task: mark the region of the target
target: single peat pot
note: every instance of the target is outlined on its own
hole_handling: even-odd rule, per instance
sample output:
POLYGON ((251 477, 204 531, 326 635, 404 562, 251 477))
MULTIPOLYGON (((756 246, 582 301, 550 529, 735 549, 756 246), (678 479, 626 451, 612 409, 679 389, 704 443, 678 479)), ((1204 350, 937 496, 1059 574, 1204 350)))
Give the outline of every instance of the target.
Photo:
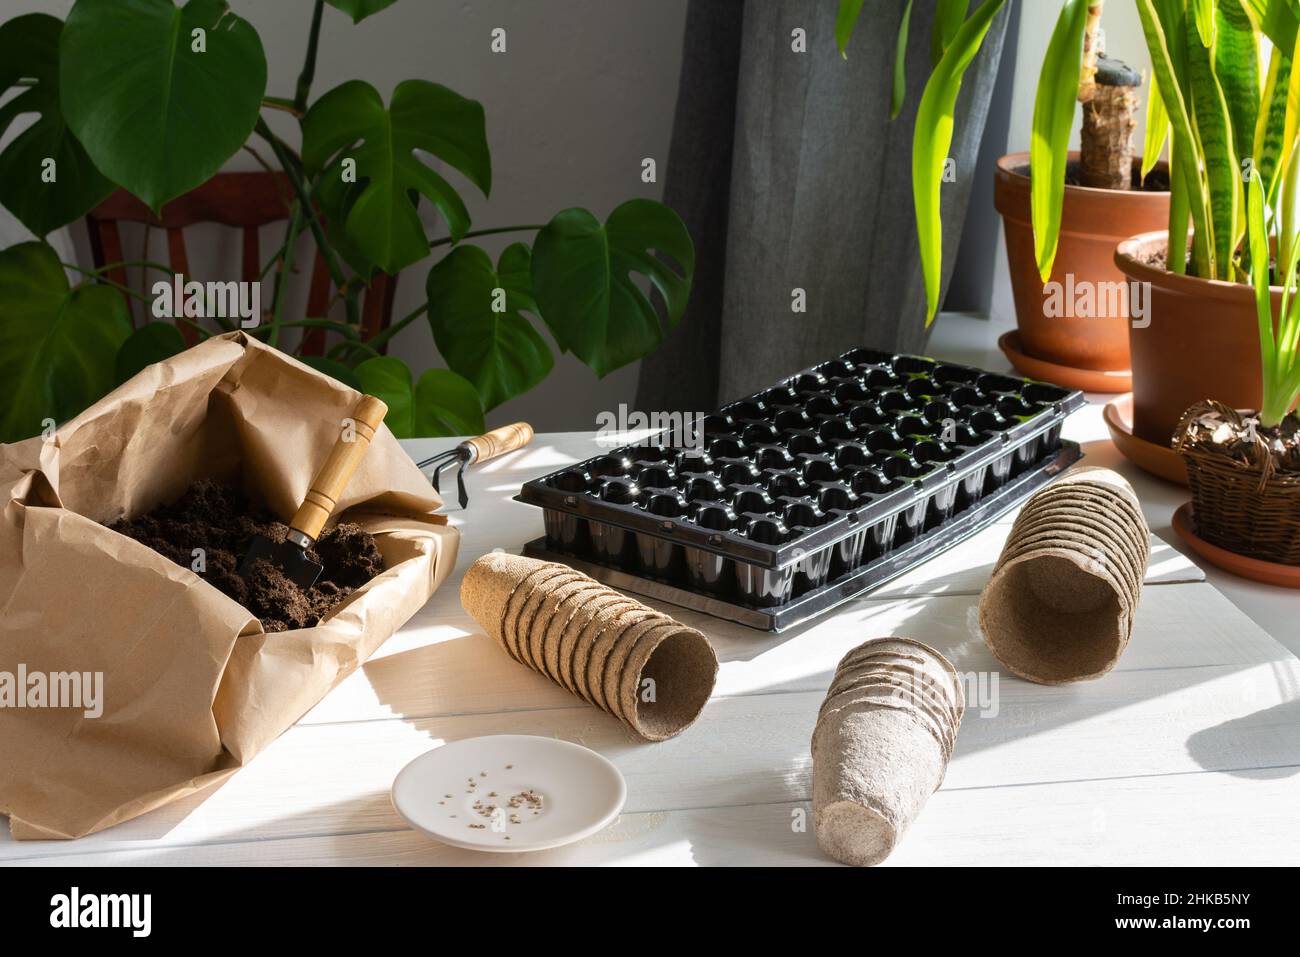
MULTIPOLYGON (((1232 408, 1256 409, 1262 402, 1259 334, 1253 287, 1248 285, 1170 273, 1165 266, 1167 231, 1139 234, 1120 243, 1114 254, 1114 262, 1132 283, 1150 283, 1147 322, 1129 329, 1133 376, 1133 432, 1140 438, 1165 446, 1171 445, 1184 412, 1196 403, 1211 397, 1232 408)), ((1272 287, 1273 313, 1280 314, 1281 287, 1272 287)))
MULTIPOLYGON (((1018 326, 1018 340, 1003 344, 1008 357, 1020 372, 1068 387, 1092 391, 1129 392, 1129 359, 1128 310, 1115 308, 1118 301, 1127 306, 1125 279, 1113 260, 1116 245, 1131 235, 1168 226, 1169 192, 1153 186, 1168 182, 1167 163, 1159 163, 1147 177, 1148 189, 1119 190, 1091 188, 1066 183, 1059 246, 1049 284, 1042 283, 1036 263, 1030 201, 1029 154, 1021 151, 1000 158, 995 178, 994 203, 1004 221, 1007 253, 1018 326)), ((1078 171, 1079 153, 1069 153, 1068 171, 1078 171)), ((1134 160, 1134 182, 1140 176, 1140 160, 1134 160)))

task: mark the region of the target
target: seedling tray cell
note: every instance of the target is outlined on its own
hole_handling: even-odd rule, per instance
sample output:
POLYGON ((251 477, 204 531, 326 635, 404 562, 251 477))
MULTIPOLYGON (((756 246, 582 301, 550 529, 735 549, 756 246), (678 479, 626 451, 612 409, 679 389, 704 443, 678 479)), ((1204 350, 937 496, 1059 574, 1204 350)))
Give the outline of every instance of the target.
POLYGON ((612 585, 767 630, 781 630, 873 589, 992 522, 1081 457, 1078 445, 1060 439, 1064 418, 1084 404, 1082 392, 922 357, 858 349, 828 360, 710 414, 689 434, 663 432, 642 444, 618 448, 524 484, 517 500, 543 507, 545 537, 527 545, 526 553, 569 563, 612 585))

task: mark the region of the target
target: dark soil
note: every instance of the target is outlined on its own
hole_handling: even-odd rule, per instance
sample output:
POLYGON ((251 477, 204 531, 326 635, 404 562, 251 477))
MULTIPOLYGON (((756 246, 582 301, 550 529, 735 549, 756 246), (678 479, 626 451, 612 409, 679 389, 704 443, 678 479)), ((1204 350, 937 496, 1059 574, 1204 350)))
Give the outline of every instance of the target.
POLYGON ((355 590, 384 570, 384 562, 373 537, 356 524, 341 523, 325 533, 307 555, 325 567, 314 587, 305 592, 267 561, 258 561, 250 578, 241 577, 237 569, 253 536, 264 535, 277 543, 283 540, 289 528, 254 507, 236 487, 203 479, 190 487, 177 501, 135 518, 116 522, 111 529, 139 541, 181 566, 192 569, 195 561, 194 549, 204 549, 205 570, 196 572, 259 618, 266 633, 315 626, 355 590))
MULTIPOLYGON (((1144 252, 1136 257, 1139 262, 1151 268, 1166 272, 1168 272, 1168 251, 1166 246, 1144 252)), ((1196 274, 1190 253, 1186 260, 1184 268, 1184 275, 1195 278, 1196 274)))
MULTIPOLYGON (((1161 271, 1168 271, 1168 261, 1167 246, 1145 252, 1135 258, 1142 264, 1161 271)), ((1270 261, 1270 285, 1280 285, 1281 281, 1278 277, 1278 270, 1275 262, 1270 261)), ((1195 278, 1196 273, 1189 253, 1185 265, 1185 275, 1195 278)), ((1251 288, 1248 283, 1243 283, 1247 288, 1251 288)))

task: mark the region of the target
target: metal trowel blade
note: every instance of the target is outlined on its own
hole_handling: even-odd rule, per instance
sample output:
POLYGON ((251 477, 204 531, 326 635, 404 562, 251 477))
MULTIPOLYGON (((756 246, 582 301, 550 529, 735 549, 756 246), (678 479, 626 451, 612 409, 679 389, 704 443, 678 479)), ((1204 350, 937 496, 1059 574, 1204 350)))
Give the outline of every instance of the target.
POLYGON ((258 560, 265 559, 280 568, 285 576, 304 590, 310 589, 315 583, 323 570, 323 565, 310 559, 306 554, 306 550, 289 541, 277 543, 263 536, 257 536, 252 540, 239 569, 241 576, 247 578, 252 574, 253 566, 258 560))

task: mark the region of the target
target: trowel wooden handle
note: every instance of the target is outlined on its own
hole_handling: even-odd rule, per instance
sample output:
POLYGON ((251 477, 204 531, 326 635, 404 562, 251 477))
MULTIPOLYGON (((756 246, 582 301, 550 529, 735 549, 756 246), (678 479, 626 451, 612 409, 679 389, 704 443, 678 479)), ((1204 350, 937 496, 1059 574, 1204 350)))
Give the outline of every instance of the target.
POLYGON ((534 429, 527 422, 519 422, 503 426, 466 441, 463 445, 470 446, 474 451, 473 462, 483 462, 526 446, 534 437, 534 429))
POLYGON ((363 396, 351 415, 351 424, 344 422, 338 439, 326 460, 317 473, 302 503, 289 526, 315 540, 336 507, 337 502, 365 454, 387 411, 386 403, 372 396, 363 396))

